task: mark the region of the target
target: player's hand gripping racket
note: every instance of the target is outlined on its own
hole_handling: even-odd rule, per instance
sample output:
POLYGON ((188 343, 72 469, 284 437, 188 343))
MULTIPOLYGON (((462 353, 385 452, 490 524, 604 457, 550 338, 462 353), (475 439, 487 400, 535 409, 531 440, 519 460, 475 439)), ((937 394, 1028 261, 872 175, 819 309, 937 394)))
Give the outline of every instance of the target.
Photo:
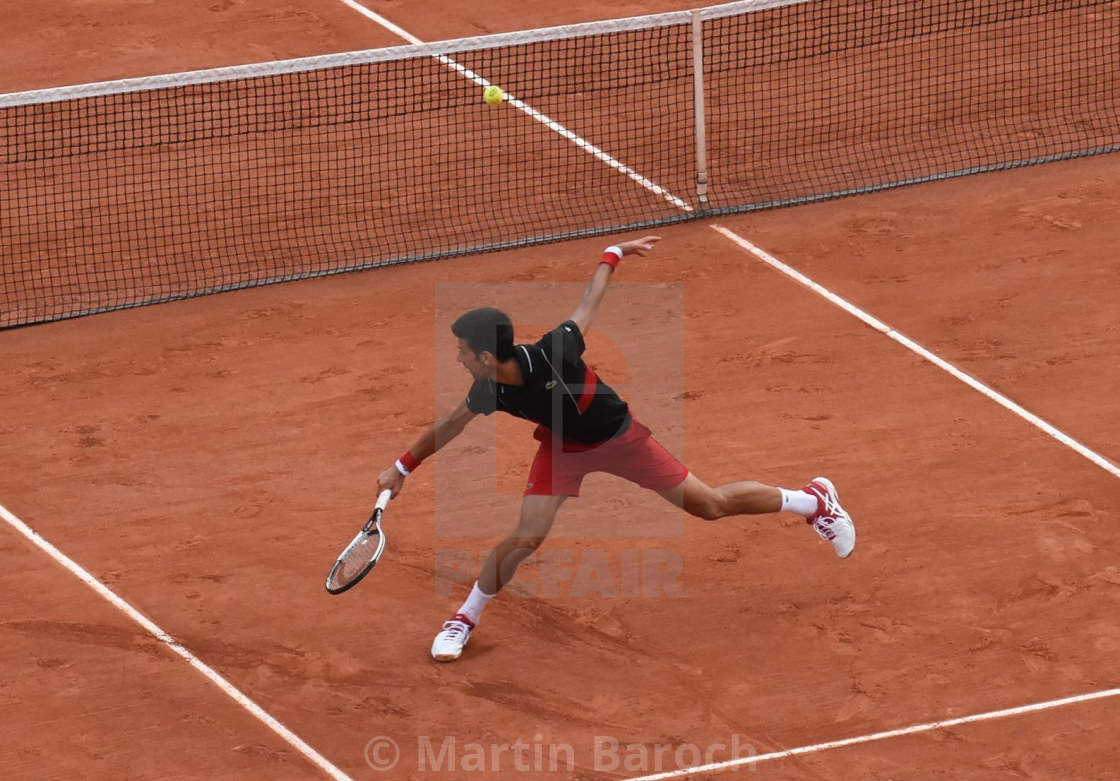
POLYGON ((372 569, 379 559, 385 547, 386 540, 380 525, 382 514, 391 497, 391 489, 384 489, 378 497, 373 513, 362 529, 337 558, 326 580, 326 590, 332 594, 339 594, 353 587, 372 569))

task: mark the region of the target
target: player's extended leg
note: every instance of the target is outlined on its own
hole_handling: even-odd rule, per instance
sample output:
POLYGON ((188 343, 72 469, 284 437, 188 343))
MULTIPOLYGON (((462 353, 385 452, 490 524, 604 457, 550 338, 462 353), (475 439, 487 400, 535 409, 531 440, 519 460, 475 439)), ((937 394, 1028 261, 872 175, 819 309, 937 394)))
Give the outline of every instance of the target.
POLYGON ((452 661, 459 658, 485 606, 514 576, 519 565, 542 545, 550 531, 557 512, 568 496, 526 495, 523 499, 520 518, 517 527, 493 549, 481 569, 479 577, 468 598, 456 614, 444 624, 441 631, 434 640, 431 653, 437 661, 452 661))
POLYGON ((690 472, 683 482, 675 488, 660 493, 668 500, 680 507, 693 516, 707 520, 715 520, 733 515, 743 515, 777 513, 783 509, 782 490, 758 482, 750 481, 736 482, 713 488, 706 484, 690 472))
POLYGON ((845 559, 855 547, 855 529, 850 517, 839 504, 835 488, 827 478, 817 477, 803 489, 794 491, 773 487, 754 481, 736 482, 712 488, 690 472, 683 482, 675 488, 660 492, 665 498, 694 516, 708 520, 714 520, 733 515, 749 515, 790 511, 804 516, 821 537, 829 541, 838 556, 845 559))

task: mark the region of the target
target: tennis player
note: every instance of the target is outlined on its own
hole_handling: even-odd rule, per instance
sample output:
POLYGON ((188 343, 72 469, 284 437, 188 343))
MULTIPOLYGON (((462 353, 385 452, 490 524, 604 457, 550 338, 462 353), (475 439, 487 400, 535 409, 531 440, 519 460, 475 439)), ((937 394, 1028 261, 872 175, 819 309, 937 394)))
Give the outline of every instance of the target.
POLYGON ((599 471, 613 474, 656 492, 694 516, 711 521, 728 516, 788 512, 800 514, 842 559, 853 553, 856 535, 852 520, 840 505, 834 485, 825 477, 814 478, 801 490, 786 490, 747 480, 710 488, 670 454, 632 414, 627 404, 583 362, 584 336, 621 259, 632 254, 644 256, 661 238, 649 236, 607 247, 581 300, 569 318, 534 344, 515 344, 511 319, 496 308, 481 308, 463 314, 450 328, 458 341, 458 359, 474 379, 464 402, 434 423, 399 459, 379 476, 379 491, 389 487, 396 497, 406 478, 419 464, 457 436, 474 417, 500 411, 538 423, 533 437, 541 443, 530 468, 517 527, 490 553, 467 600, 437 634, 430 652, 437 661, 458 660, 487 603, 512 579, 518 566, 546 540, 561 504, 578 494, 584 475, 599 471))

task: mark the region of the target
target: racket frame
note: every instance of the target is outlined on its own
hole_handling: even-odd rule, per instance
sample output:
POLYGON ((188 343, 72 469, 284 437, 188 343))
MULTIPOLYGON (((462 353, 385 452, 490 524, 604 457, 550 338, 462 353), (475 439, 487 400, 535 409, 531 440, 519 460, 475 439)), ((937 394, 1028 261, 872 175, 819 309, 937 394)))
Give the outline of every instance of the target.
POLYGON ((381 517, 392 495, 390 489, 384 489, 379 496, 372 514, 362 529, 344 549, 338 556, 325 581, 325 586, 328 593, 335 595, 345 592, 361 581, 374 568, 385 548, 386 540, 381 528, 381 517), (347 554, 365 538, 371 536, 371 532, 377 534, 378 538, 377 548, 363 568, 351 581, 339 587, 330 585, 334 576, 347 554))

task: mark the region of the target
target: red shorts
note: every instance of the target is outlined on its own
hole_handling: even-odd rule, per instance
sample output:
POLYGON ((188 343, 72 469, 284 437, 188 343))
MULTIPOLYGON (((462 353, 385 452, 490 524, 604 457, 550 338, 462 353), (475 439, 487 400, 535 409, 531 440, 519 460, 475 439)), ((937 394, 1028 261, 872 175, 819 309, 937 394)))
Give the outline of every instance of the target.
POLYGON ((597 445, 574 452, 564 452, 557 442, 554 446, 552 430, 539 426, 533 436, 541 443, 530 469, 525 495, 555 495, 578 496, 583 477, 591 472, 604 472, 618 476, 651 490, 662 492, 678 487, 690 473, 686 467, 653 438, 648 428, 633 419, 624 433, 597 445))

